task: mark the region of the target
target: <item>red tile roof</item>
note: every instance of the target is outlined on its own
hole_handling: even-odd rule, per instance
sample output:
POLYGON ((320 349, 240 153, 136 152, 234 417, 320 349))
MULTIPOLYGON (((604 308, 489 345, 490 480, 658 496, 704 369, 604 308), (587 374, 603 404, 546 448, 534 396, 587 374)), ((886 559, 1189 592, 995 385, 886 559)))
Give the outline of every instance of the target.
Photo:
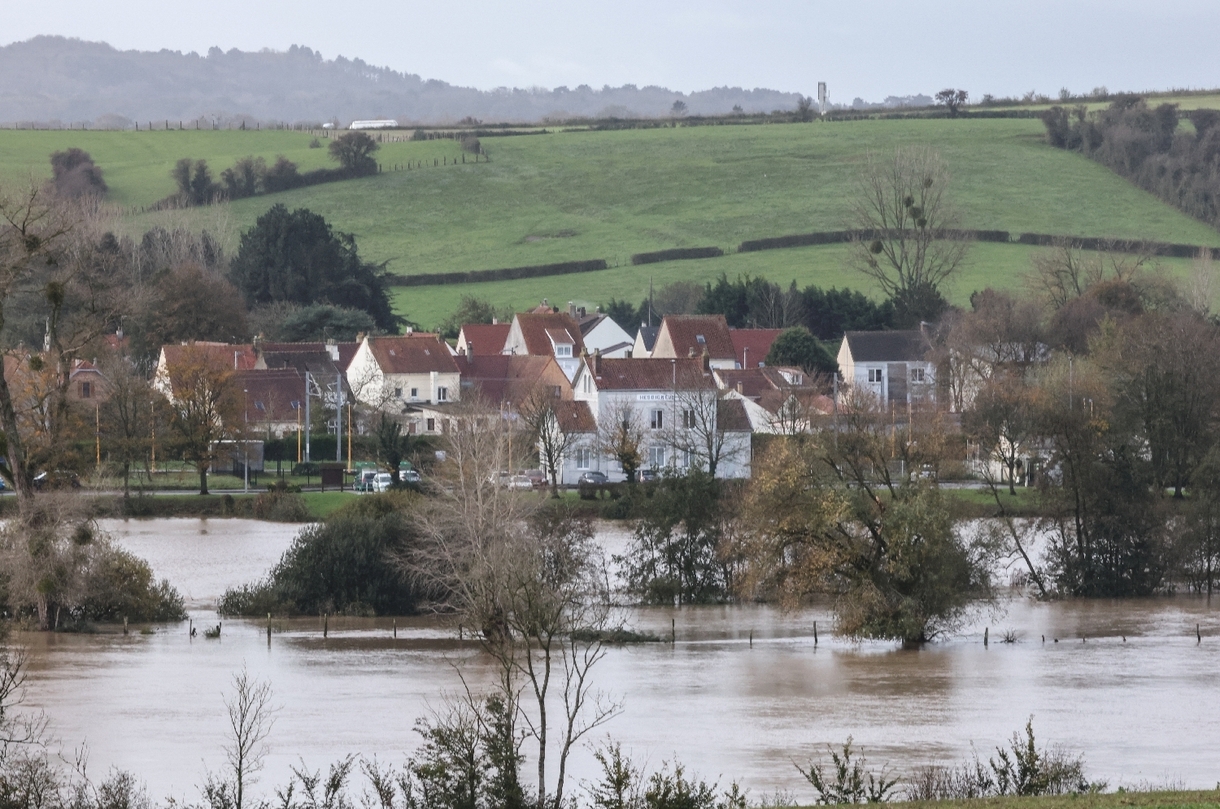
MULTIPOLYGON (((511 327, 511 323, 498 323, 496 324, 466 324, 462 326, 461 331, 467 346, 473 346, 473 355, 496 355, 502 352, 511 327)), ((460 345, 462 340, 458 339, 460 345)))
POLYGON ((714 372, 721 381, 724 388, 737 390, 745 396, 752 399, 756 399, 766 391, 775 389, 775 386, 769 378, 762 373, 762 369, 756 367, 748 369, 728 369, 718 370, 714 372))
POLYGON ((249 344, 231 344, 198 341, 188 344, 165 345, 163 349, 168 368, 172 368, 186 357, 207 356, 209 362, 213 362, 233 370, 250 370, 254 368, 257 358, 253 346, 249 344))
POLYGON ((657 352, 664 352, 663 356, 684 358, 692 355, 698 357, 706 349, 712 359, 719 360, 732 359, 736 353, 724 315, 667 315, 663 319, 653 351, 654 356, 661 356, 657 352))
POLYGON ((297 415, 291 404, 296 401, 302 408, 305 392, 304 377, 294 369, 238 371, 234 376, 234 387, 242 391, 248 422, 277 421, 294 421, 297 415))
POLYGON ((733 344, 736 360, 742 368, 757 368, 765 359, 776 337, 781 333, 782 329, 731 329, 730 336, 733 344))
POLYGON ((458 373, 459 368, 447 345, 434 333, 415 333, 410 335, 373 337, 368 338, 369 347, 381 371, 388 374, 414 374, 436 372, 458 373))
POLYGON ((555 412, 560 429, 565 433, 593 433, 597 432, 597 426, 588 403, 584 401, 558 401, 553 404, 555 412))
POLYGON ((593 372, 599 390, 673 390, 711 389, 715 387, 711 374, 704 371, 701 359, 613 358, 585 357, 585 364, 588 371, 593 372))
POLYGON ((553 357, 540 357, 520 355, 499 355, 485 356, 477 353, 469 357, 457 357, 457 364, 462 376, 462 388, 477 387, 482 395, 493 404, 505 401, 515 404, 520 402, 539 384, 560 388, 559 397, 571 398, 570 383, 553 357))
MULTIPOLYGON (((323 342, 304 342, 292 343, 262 342, 257 345, 261 353, 306 353, 329 352, 329 345, 323 342)), ((340 370, 346 370, 359 347, 360 342, 340 342, 335 344, 339 358, 335 363, 340 370)))
POLYGON ((584 346, 580 330, 575 320, 568 313, 519 313, 516 317, 528 354, 538 356, 553 356, 554 352, 552 338, 547 331, 561 330, 567 334, 573 347, 573 356, 578 356, 584 346))

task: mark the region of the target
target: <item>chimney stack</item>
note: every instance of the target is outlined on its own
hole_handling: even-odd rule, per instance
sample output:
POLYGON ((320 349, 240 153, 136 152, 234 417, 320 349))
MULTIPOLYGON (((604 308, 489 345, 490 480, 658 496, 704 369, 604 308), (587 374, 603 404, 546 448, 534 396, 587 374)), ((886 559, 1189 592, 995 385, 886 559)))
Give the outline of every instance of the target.
POLYGON ((710 354, 706 346, 705 346, 702 353, 701 358, 702 369, 705 374, 710 372, 710 354))
POLYGON ((601 375, 601 357, 599 348, 595 348, 593 353, 591 356, 591 364, 594 376, 599 378, 601 375))
POLYGON ((465 350, 466 356, 466 361, 468 365, 473 363, 473 359, 474 351, 473 341, 468 340, 466 346, 465 350))

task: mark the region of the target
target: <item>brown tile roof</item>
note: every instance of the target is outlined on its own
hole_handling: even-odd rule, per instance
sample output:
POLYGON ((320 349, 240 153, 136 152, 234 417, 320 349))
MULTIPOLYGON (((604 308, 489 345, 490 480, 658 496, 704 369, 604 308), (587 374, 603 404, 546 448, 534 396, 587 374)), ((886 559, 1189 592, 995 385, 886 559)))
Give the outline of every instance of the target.
POLYGON ((565 433, 593 433, 597 432, 597 426, 588 403, 584 401, 556 401, 554 405, 555 413, 561 430, 565 433))
POLYGON ((462 376, 462 389, 477 387, 482 395, 493 404, 505 401, 516 404, 528 396, 536 385, 542 384, 560 388, 559 398, 571 398, 571 387, 565 375, 553 357, 541 357, 521 355, 497 355, 485 356, 477 353, 472 356, 457 358, 457 364, 462 376))
POLYGON ((745 396, 755 400, 766 391, 775 389, 775 385, 758 367, 746 369, 725 369, 713 371, 725 389, 737 390, 745 396))
POLYGON ((744 368, 748 367, 755 368, 764 361, 774 341, 782 331, 781 329, 731 329, 730 334, 734 349, 736 361, 744 368))
POLYGON ((757 401, 758 404, 772 414, 778 413, 779 409, 793 396, 796 396, 806 410, 811 410, 824 415, 831 414, 834 410, 834 402, 830 397, 809 389, 796 389, 782 390, 775 389, 764 392, 757 401))
POLYGON ((593 373, 599 390, 672 390, 711 389, 715 387, 711 374, 704 371, 701 359, 615 358, 585 357, 586 368, 593 373))
POLYGON ((271 370, 250 370, 238 371, 234 376, 234 387, 243 393, 243 400, 249 422, 276 421, 291 421, 297 417, 291 403, 296 402, 302 407, 305 393, 304 377, 295 368, 271 370))
POLYGON ((430 333, 416 333, 403 336, 369 337, 368 342, 373 356, 383 373, 394 374, 414 374, 436 372, 458 373, 459 369, 455 360, 448 348, 438 335, 430 333))
POLYGON ((690 357, 692 350, 696 357, 701 355, 705 348, 713 360, 733 359, 736 353, 724 315, 667 315, 663 319, 653 352, 672 346, 672 355, 667 352, 665 356, 690 357))
POLYGON ((743 402, 739 399, 720 399, 717 403, 717 425, 722 431, 739 432, 752 432, 751 424, 743 402))
POLYGON ((584 346, 580 330, 575 320, 566 312, 552 313, 519 313, 516 317, 528 354, 538 356, 550 356, 554 354, 552 339, 547 332, 559 330, 566 334, 573 346, 573 356, 578 356, 584 346))
MULTIPOLYGON (((269 353, 282 354, 302 352, 303 353, 330 352, 328 346, 325 342, 304 342, 292 343, 262 342, 258 346, 260 352, 265 354, 269 353)), ((335 345, 339 358, 335 363, 340 370, 346 370, 359 347, 360 342, 340 342, 335 345)))
POLYGON ((474 355, 496 355, 501 353, 503 349, 511 328, 511 323, 499 323, 495 324, 466 324, 462 326, 461 331, 467 345, 472 346, 474 355))
POLYGON ((218 366, 222 365, 233 370, 252 370, 258 360, 252 344, 230 344, 198 341, 189 344, 177 344, 165 345, 163 349, 168 369, 172 368, 182 361, 183 357, 193 357, 206 356, 209 363, 214 363, 218 366))

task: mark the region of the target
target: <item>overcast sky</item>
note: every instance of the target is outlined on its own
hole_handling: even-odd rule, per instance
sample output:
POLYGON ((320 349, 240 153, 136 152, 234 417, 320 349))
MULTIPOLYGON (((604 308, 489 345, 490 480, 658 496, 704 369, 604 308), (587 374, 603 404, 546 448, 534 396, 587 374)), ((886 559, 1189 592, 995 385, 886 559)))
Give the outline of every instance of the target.
POLYGON ((1054 96, 1062 86, 1079 93, 1104 84, 1111 91, 1220 86, 1220 64, 1215 45, 1220 29, 1220 1, 1211 0, 896 0, 502 0, 339 2, 329 0, 11 0, 5 3, 0 45, 48 33, 106 42, 120 49, 206 51, 213 46, 251 50, 306 45, 331 58, 339 55, 482 90, 499 87, 655 84, 684 92, 724 85, 816 93, 817 81, 827 81, 832 102, 934 92, 948 86, 966 88, 973 98, 1021 94, 1032 89, 1054 96))

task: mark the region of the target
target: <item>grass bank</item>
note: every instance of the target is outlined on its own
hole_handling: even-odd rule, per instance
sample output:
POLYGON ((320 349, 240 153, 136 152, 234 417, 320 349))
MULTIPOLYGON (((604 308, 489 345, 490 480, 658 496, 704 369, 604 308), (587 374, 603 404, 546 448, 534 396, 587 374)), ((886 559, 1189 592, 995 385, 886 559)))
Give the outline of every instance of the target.
MULTIPOLYGON (((168 518, 255 518, 254 504, 258 494, 214 494, 203 496, 196 494, 146 495, 134 494, 125 501, 122 495, 83 493, 79 496, 89 499, 93 515, 98 518, 124 518, 143 519, 168 518)), ((299 495, 307 512, 300 515, 303 521, 314 521, 323 519, 356 497, 355 493, 332 491, 328 492, 304 492, 299 495)), ((16 513, 17 501, 14 496, 0 497, 0 519, 16 513)))
MULTIPOLYGON (((543 298, 596 304, 615 297, 639 300, 651 279, 660 286, 678 278, 701 281, 746 272, 779 281, 873 290, 847 267, 845 246, 778 250, 713 259, 631 267, 630 254, 677 247, 716 246, 730 252, 743 240, 847 227, 855 179, 869 154, 889 155, 895 147, 925 145, 938 149, 952 171, 952 196, 965 227, 1220 246, 1219 232, 1176 211, 1093 161, 1045 144, 1041 121, 1029 119, 928 119, 684 127, 597 132, 575 129, 528 137, 484 138, 491 163, 452 165, 460 153, 455 141, 441 140, 384 144, 377 157, 387 168, 419 160, 449 162, 448 166, 398 171, 202 208, 125 216, 121 228, 133 235, 155 225, 211 229, 233 252, 240 232, 275 203, 314 209, 339 229, 357 234, 362 254, 400 274, 480 270, 604 258, 614 269, 578 276, 399 290, 395 300, 402 314, 431 327, 468 291, 520 309, 543 298)), ((170 169, 180 157, 205 158, 217 174, 240 156, 288 157, 305 170, 331 165, 326 148, 309 148, 312 134, 287 131, 53 132, 0 130, 0 183, 19 184, 48 176, 50 152, 76 145, 89 151, 104 171, 114 201, 129 211, 173 192, 170 169)), ((980 244, 950 295, 962 303, 975 288, 1014 285, 1028 267, 1029 247, 980 244)))
POLYGON ((1004 809, 1213 809, 1220 806, 1220 790, 1200 791, 1172 791, 1118 792, 1057 796, 1029 797, 1008 797, 973 800, 934 802, 912 802, 900 804, 905 808, 914 809, 1004 809))

